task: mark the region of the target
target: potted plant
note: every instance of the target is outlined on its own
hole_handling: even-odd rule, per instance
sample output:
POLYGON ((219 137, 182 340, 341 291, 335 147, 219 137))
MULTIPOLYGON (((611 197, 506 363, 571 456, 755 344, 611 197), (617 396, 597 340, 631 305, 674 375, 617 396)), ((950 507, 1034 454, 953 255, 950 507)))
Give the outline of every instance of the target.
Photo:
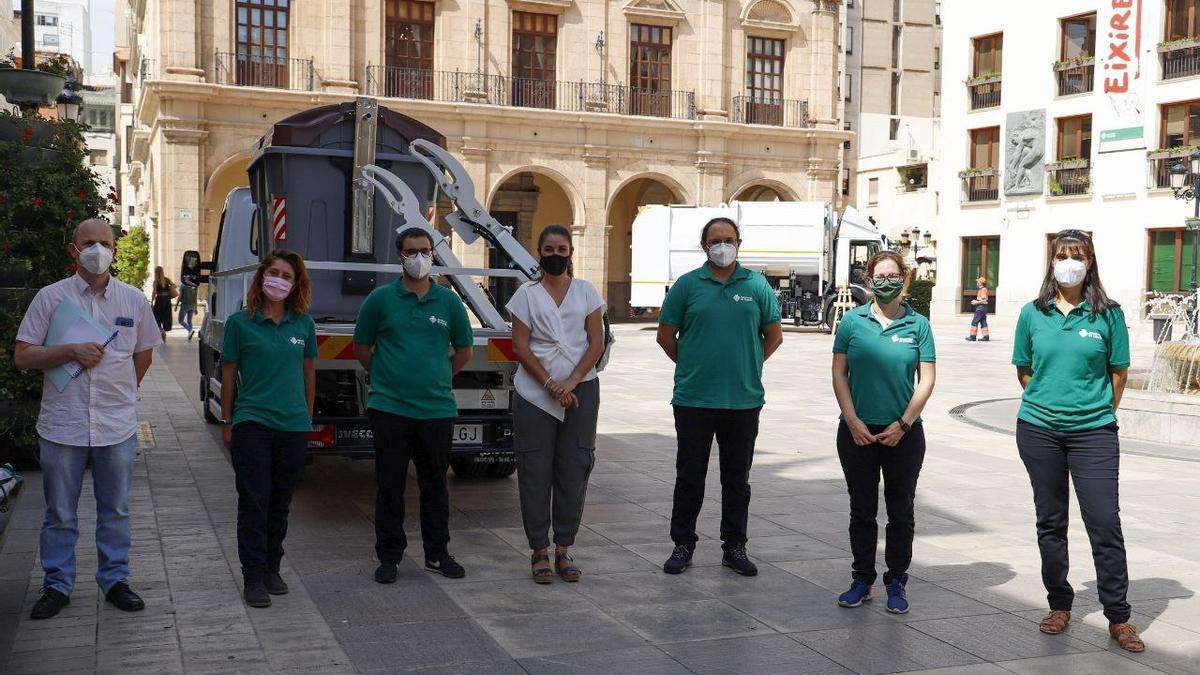
POLYGON ((1072 169, 1085 168, 1089 166, 1089 160, 1085 158, 1075 157, 1069 157, 1054 161, 1045 163, 1046 170, 1065 169, 1072 169))
POLYGON ((21 115, 16 115, 5 110, 0 110, 0 142, 15 142, 28 147, 47 147, 57 132, 56 126, 36 113, 21 115))
POLYGON ((991 176, 996 175, 996 169, 989 167, 973 167, 960 171, 958 175, 960 179, 965 179, 980 176, 991 176))
POLYGON ((1160 53, 1175 51, 1189 48, 1200 47, 1200 37, 1188 37, 1186 38, 1160 41, 1157 46, 1157 51, 1160 53))
POLYGON ((1071 58, 1055 61, 1053 67, 1055 72, 1093 65, 1096 58, 1093 55, 1081 54, 1071 58))
POLYGON ((0 94, 11 103, 33 106, 47 106, 52 105, 65 86, 66 80, 68 57, 61 55, 38 65, 37 69, 31 70, 16 68, 15 55, 11 52, 0 61, 0 94))
POLYGON ((1175 146, 1156 149, 1147 152, 1148 158, 1152 160, 1159 159, 1172 159, 1188 157, 1195 151, 1197 146, 1175 146))
POLYGON ((989 72, 970 77, 964 82, 969 86, 999 82, 1002 78, 1002 74, 997 72, 989 72))

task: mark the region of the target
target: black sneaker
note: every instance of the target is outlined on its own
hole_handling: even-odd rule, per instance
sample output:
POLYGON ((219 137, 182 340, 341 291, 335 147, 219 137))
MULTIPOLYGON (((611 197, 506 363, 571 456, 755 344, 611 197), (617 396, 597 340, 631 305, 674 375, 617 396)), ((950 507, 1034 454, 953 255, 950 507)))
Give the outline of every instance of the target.
POLYGON ((262 580, 251 580, 245 582, 243 596, 246 603, 249 607, 262 608, 270 607, 272 602, 266 586, 262 580))
POLYGON ((686 545, 677 545, 674 549, 670 557, 663 565, 663 572, 670 574, 681 574, 686 568, 691 566, 694 547, 690 547, 686 545))
POLYGON ((144 609, 145 605, 144 601, 123 582, 118 582, 111 587, 105 595, 106 601, 112 604, 122 611, 129 612, 140 611, 144 609))
POLYGON ((386 584, 394 583, 396 581, 398 572, 398 565, 394 562, 381 562, 374 573, 374 578, 377 583, 386 584))
POLYGON ((758 570, 756 566, 748 557, 744 546, 733 546, 724 550, 724 554, 722 560, 722 565, 730 568, 738 574, 744 576, 757 576, 758 570))
POLYGON ((69 602, 68 596, 52 588, 44 588, 41 596, 35 604, 31 612, 31 619, 38 620, 48 619, 57 615, 69 602))
POLYGON ((287 585, 282 579, 278 572, 267 572, 263 578, 263 583, 268 593, 272 595, 285 595, 290 591, 287 585))
POLYGON ((434 560, 426 559, 425 564, 425 570, 438 573, 449 578, 456 579, 465 577, 465 569, 450 555, 447 553, 434 560))

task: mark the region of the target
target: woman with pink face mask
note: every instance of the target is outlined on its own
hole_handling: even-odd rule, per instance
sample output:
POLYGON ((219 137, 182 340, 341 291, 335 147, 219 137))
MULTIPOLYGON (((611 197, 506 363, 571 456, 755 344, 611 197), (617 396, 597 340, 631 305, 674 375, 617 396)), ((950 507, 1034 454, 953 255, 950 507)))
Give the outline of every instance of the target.
POLYGON ((235 473, 238 496, 238 550, 244 578, 244 599, 251 607, 269 607, 272 595, 286 594, 289 588, 279 575, 291 496, 303 469, 314 400, 317 345, 314 320, 306 313, 311 301, 311 285, 301 256, 280 248, 269 253, 257 268, 246 299, 245 311, 232 315, 226 322, 221 354, 223 442, 228 446, 235 473))

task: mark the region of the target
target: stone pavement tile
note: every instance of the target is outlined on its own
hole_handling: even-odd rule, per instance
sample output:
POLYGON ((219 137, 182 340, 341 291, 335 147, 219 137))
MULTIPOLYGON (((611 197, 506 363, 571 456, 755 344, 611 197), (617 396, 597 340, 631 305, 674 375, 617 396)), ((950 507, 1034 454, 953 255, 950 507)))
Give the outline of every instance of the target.
POLYGON ((790 637, 836 662, 860 674, 878 674, 912 670, 959 666, 980 663, 980 659, 943 642, 898 623, 852 627, 794 634, 790 637))
POLYGON ((797 579, 792 586, 774 592, 739 595, 716 594, 731 605, 770 626, 778 632, 788 633, 829 629, 889 622, 889 617, 861 608, 851 610, 839 607, 834 593, 797 579))
POLYGON ((513 658, 519 659, 587 651, 610 650, 645 645, 643 639, 629 629, 596 609, 540 614, 482 618, 477 621, 513 658))
POLYGON ((848 675, 852 672, 785 635, 765 635, 753 637, 703 641, 664 645, 662 649, 694 673, 705 675, 773 675, 784 673, 802 673, 806 675, 848 675))
MULTIPOLYGON (((531 553, 526 535, 523 528, 495 528, 490 531, 510 546, 523 553, 531 553)), ((612 545, 616 543, 584 525, 580 529, 577 534, 574 546, 601 546, 612 545)), ((586 521, 586 511, 584 517, 586 521)))
MULTIPOLYGON (((572 556, 585 575, 638 571, 649 571, 659 567, 623 546, 610 545, 608 546, 575 546, 570 549, 572 556)), ((554 565, 554 558, 552 553, 550 564, 554 565)), ((525 571, 528 577, 529 568, 527 563, 525 571)))
POLYGON ((395 584, 389 585, 371 584, 375 586, 350 591, 323 593, 311 593, 312 599, 330 625, 377 625, 382 622, 406 622, 424 620, 430 621, 465 617, 464 611, 449 599, 435 584, 395 584))
MULTIPOLYGON (((666 541, 655 543, 631 544, 624 547, 651 563, 651 565, 659 569, 672 553, 674 546, 667 536, 666 541)), ((720 544, 711 540, 701 539, 695 552, 692 563, 692 570, 702 567, 720 566, 721 560, 720 544)))
POLYGON ((451 513, 451 530, 460 529, 520 527, 522 522, 519 508, 511 507, 512 508, 466 509, 453 509, 451 513), (460 514, 461 520, 456 520, 455 516, 460 514))
MULTIPOLYGON (((1008 612, 1015 612, 1047 608, 1046 592, 1040 574, 1021 574, 1004 581, 995 578, 985 579, 970 579, 932 580, 940 586, 957 593, 1008 612)), ((1076 605, 1096 602, 1081 594, 1076 597, 1076 605)), ((918 572, 918 577, 929 580, 918 572)))
POLYGON ((1133 609, 1136 613, 1153 617, 1156 622, 1164 622, 1200 633, 1200 596, 1186 599, 1146 600, 1137 602, 1133 609))
POLYGON ((406 668, 402 665, 367 671, 359 671, 359 675, 391 675, 397 672, 416 673, 423 675, 525 675, 526 671, 513 661, 507 660, 481 661, 443 666, 420 667, 413 669, 406 668))
POLYGON ((774 562, 773 566, 798 577, 808 582, 839 594, 848 588, 852 580, 851 566, 853 561, 851 557, 774 562))
POLYGON ((910 671, 905 675, 1011 675, 1010 671, 1004 669, 998 666, 991 664, 976 664, 978 665, 961 666, 915 671, 910 671))
POLYGON ((7 675, 46 675, 81 670, 93 671, 97 666, 97 657, 94 647, 75 647, 12 655, 3 671, 7 675))
POLYGON ((633 503, 624 502, 589 505, 585 508, 584 517, 589 526, 613 523, 665 523, 665 527, 669 529, 669 521, 661 516, 633 503))
POLYGON ((658 644, 673 642, 693 641, 752 636, 772 632, 769 627, 719 600, 709 599, 657 605, 645 605, 615 610, 611 610, 609 614, 634 630, 651 642, 658 644))
POLYGON ((889 614, 886 610, 886 589, 881 585, 875 588, 875 598, 869 607, 872 611, 880 612, 897 621, 904 622, 928 619, 950 618, 1001 613, 1000 609, 946 589, 938 585, 911 578, 906 587, 907 598, 910 603, 910 612, 902 615, 889 614))
POLYGON ((1004 661, 997 664, 1007 670, 1019 675, 1092 675, 1100 672, 1106 675, 1153 675, 1163 672, 1118 655, 1106 652, 1062 655, 1011 661, 1004 661))
MULTIPOLYGON (((759 542, 767 538, 791 535, 796 535, 795 531, 780 525, 765 518, 753 515, 748 518, 747 529, 750 550, 757 550, 759 542)), ((720 539, 720 514, 719 509, 712 509, 702 513, 697 522, 697 533, 703 536, 715 539, 720 539)))
POLYGON ((646 604, 663 604, 708 599, 714 596, 684 578, 688 575, 669 575, 659 570, 652 571, 605 574, 588 574, 578 583, 573 585, 575 591, 604 610, 638 606, 646 604))
MULTIPOLYGON (((1148 650, 1141 654, 1132 654, 1122 651, 1107 631, 1108 622, 1099 607, 1074 612, 1069 630, 1072 637, 1136 662, 1168 672, 1200 673, 1200 634, 1142 613, 1138 610, 1148 609, 1142 604, 1137 604, 1131 620, 1138 627, 1148 650)), ((1020 612, 1017 615, 1035 624, 1044 616, 1044 611, 1020 612)), ((1200 631, 1199 624, 1190 626, 1200 631)))
POLYGON ((909 626, 989 662, 1096 651, 1097 647, 1067 635, 1051 636, 1040 633, 1035 625, 1016 616, 1006 614, 910 622, 909 626))
MULTIPOLYGON (((529 614, 564 611, 586 607, 589 603, 574 590, 574 584, 558 581, 549 585, 538 585, 527 578, 521 579, 448 584, 444 586, 445 593, 470 616, 479 617, 483 616, 529 614)), ((594 578, 589 576, 585 579, 589 582, 594 578)))
POLYGON ((744 577, 723 566, 695 566, 679 576, 695 587, 716 598, 730 598, 746 596, 772 596, 802 593, 813 596, 824 595, 825 591, 806 581, 783 571, 771 564, 759 563, 759 575, 751 577, 744 577))
POLYGON ((337 636, 345 646, 355 668, 365 672, 388 667, 402 667, 408 669, 485 662, 507 658, 507 654, 486 631, 470 618, 452 620, 353 627, 336 630, 337 636))
POLYGON ((350 660, 343 655, 335 640, 332 644, 322 640, 306 641, 302 633, 298 635, 293 634, 292 639, 286 642, 265 636, 260 636, 266 662, 271 672, 276 672, 303 669, 315 672, 347 669, 351 664, 350 660))
POLYGON ((94 625, 86 625, 65 627, 55 630, 29 630, 27 627, 34 622, 30 621, 21 624, 12 646, 12 653, 49 651, 58 648, 68 648, 92 646, 96 644, 96 629, 94 625))
POLYGON ((183 667, 178 646, 155 646, 135 647, 107 650, 103 649, 95 653, 97 671, 108 673, 129 673, 133 672, 152 673, 183 673, 183 667))
POLYGON ((770 562, 836 558, 842 558, 847 554, 847 550, 827 544, 802 534, 788 534, 790 535, 767 537, 755 537, 747 544, 747 551, 754 558, 770 562))
POLYGON ((621 672, 642 675, 685 675, 692 672, 658 648, 650 646, 634 648, 560 655, 533 659, 523 659, 519 663, 530 675, 542 675, 575 674, 579 675, 621 672))
POLYGON ((670 542, 670 526, 668 520, 659 516, 655 516, 639 521, 601 523, 595 522, 589 522, 589 528, 606 538, 621 545, 631 545, 664 542, 670 542))

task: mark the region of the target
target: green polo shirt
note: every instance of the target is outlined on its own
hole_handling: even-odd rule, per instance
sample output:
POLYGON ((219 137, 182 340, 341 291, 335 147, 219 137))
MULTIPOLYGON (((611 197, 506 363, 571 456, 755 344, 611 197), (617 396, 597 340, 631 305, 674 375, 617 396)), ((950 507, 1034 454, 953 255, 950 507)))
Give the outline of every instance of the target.
POLYGON ((307 314, 296 314, 287 309, 281 322, 277 324, 257 310, 252 318, 244 311, 237 312, 226 321, 220 357, 222 362, 237 364, 239 378, 231 423, 256 422, 269 428, 284 431, 309 432, 312 428, 305 393, 303 374, 303 360, 317 357, 318 349, 314 320, 307 314))
POLYGON ((928 320, 904 302, 905 313, 884 328, 872 310, 872 303, 867 303, 847 313, 839 324, 833 347, 834 354, 846 354, 850 390, 855 412, 864 423, 875 425, 888 425, 900 419, 907 408, 915 392, 915 378, 920 362, 936 362, 935 344, 928 320))
POLYGON ((679 331, 672 406, 741 410, 761 407, 766 400, 761 378, 764 359, 762 328, 780 322, 781 314, 774 292, 763 275, 738 266, 724 283, 712 277, 707 264, 680 277, 668 292, 661 308, 660 323, 677 327, 679 331))
POLYGON ((470 348, 473 344, 473 334, 465 308, 455 292, 433 282, 424 297, 419 298, 399 280, 376 289, 365 300, 358 315, 353 340, 357 344, 374 346, 370 377, 371 385, 368 408, 416 419, 454 418, 458 411, 452 392, 451 348, 470 348))
POLYGON ((1018 418, 1032 424, 1057 431, 1068 432, 1096 429, 1116 422, 1110 371, 1129 368, 1130 362, 1129 339, 1123 311, 1117 306, 1093 316, 1087 300, 1064 316, 1052 301, 1044 313, 1032 301, 1022 308, 1015 331, 1012 363, 1016 366, 1032 368, 1032 377, 1025 387, 1018 418))

